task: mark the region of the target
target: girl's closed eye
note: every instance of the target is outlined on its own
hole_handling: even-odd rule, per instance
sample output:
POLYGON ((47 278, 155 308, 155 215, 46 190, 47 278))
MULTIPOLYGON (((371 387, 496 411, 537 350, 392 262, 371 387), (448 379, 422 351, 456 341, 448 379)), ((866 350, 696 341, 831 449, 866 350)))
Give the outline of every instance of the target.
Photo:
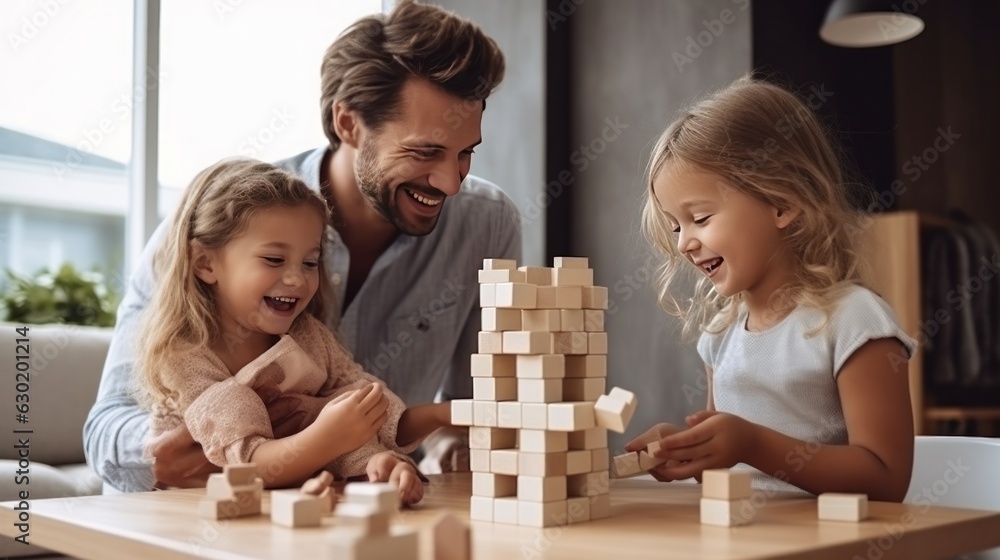
MULTIPOLYGON (((693 223, 697 225, 704 225, 711 216, 705 216, 705 217, 693 220, 693 223)), ((679 225, 674 225, 672 229, 672 233, 680 233, 681 229, 679 225)))
POLYGON ((305 261, 304 263, 303 261, 303 266, 310 270, 315 269, 319 266, 319 265, 318 261, 305 261))
POLYGON ((262 257, 263 260, 272 266, 276 266, 280 265, 284 263, 284 259, 280 257, 262 257))

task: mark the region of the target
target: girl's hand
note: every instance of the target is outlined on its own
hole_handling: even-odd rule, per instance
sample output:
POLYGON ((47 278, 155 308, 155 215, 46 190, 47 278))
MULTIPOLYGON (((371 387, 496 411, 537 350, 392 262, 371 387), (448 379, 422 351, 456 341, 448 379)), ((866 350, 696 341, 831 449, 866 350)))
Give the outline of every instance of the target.
POLYGON ((346 393, 326 404, 321 411, 313 425, 324 429, 335 435, 339 445, 343 447, 342 454, 359 448, 374 437, 387 419, 388 401, 385 397, 381 383, 374 383, 366 387, 346 393))
POLYGON ((661 423, 655 425, 639 436, 628 442, 625 446, 625 450, 629 452, 633 452, 646 449, 649 443, 660 440, 683 430, 681 428, 669 423, 661 423))
POLYGON ((659 475, 673 480, 700 476, 703 470, 717 468, 728 468, 740 462, 746 462, 746 458, 753 447, 758 427, 740 417, 715 411, 701 411, 686 418, 689 429, 668 436, 660 440, 660 449, 656 456, 670 461, 654 469, 654 476, 659 475))
POLYGON ((423 496, 423 485, 419 478, 415 469, 410 463, 399 458, 389 452, 383 452, 373 455, 369 460, 366 471, 370 482, 388 482, 397 486, 400 500, 403 504, 412 505, 421 501, 423 496))

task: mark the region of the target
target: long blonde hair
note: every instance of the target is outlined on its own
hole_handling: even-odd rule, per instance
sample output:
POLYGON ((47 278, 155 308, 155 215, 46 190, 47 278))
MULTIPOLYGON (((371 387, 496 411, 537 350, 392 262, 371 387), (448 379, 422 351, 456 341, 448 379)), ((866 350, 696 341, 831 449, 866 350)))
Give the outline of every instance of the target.
MULTIPOLYGON (((328 224, 329 214, 325 200, 293 174, 267 163, 247 158, 224 159, 203 170, 186 190, 175 214, 168 234, 154 256, 153 268, 157 283, 155 293, 142 318, 138 340, 136 366, 140 372, 141 387, 136 387, 136 396, 149 409, 168 408, 178 380, 168 378, 166 373, 174 370, 164 366, 179 353, 209 346, 222 335, 212 289, 196 277, 192 264, 193 246, 197 244, 207 249, 219 249, 245 232, 251 220, 259 211, 277 206, 314 208, 328 224)), ((320 255, 321 282, 306 311, 324 322, 332 299, 328 284, 322 280, 325 256, 320 255)))
POLYGON ((784 230, 786 246, 798 264, 794 280, 774 294, 770 305, 780 308, 805 303, 829 313, 840 290, 853 283, 861 283, 860 234, 864 228, 863 199, 866 193, 863 185, 846 182, 838 151, 809 107, 791 92, 779 86, 745 76, 681 112, 657 140, 647 171, 647 197, 642 216, 642 232, 655 248, 667 257, 657 273, 658 300, 665 311, 682 319, 685 336, 700 330, 719 333, 734 323, 741 310, 742 294, 725 297, 714 291, 710 278, 700 275, 692 299, 685 305, 673 297, 674 286, 684 271, 695 271, 677 249, 677 236, 658 204, 653 191, 654 180, 670 166, 683 165, 716 175, 741 192, 780 209, 799 207, 802 213, 784 230))

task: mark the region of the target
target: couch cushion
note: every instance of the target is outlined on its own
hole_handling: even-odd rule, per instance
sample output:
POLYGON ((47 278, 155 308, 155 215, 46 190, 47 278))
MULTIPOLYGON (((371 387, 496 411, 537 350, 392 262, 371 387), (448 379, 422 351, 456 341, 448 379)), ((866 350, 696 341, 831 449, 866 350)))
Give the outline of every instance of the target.
MULTIPOLYGON (((25 424, 17 423, 13 409, 7 414, 0 414, 0 433, 13 435, 13 429, 30 428, 34 432, 26 436, 30 438, 30 459, 32 463, 46 463, 52 465, 76 464, 85 462, 82 437, 82 427, 95 400, 100 379, 113 330, 109 329, 68 325, 28 325, 29 381, 29 422, 25 424)), ((14 330, 22 325, 0 322, 0 364, 12 370, 16 361, 16 338, 23 338, 14 330)), ((0 446, 0 459, 17 459, 17 450, 11 445, 0 446)), ((12 373, 8 386, 13 390, 15 380, 12 373)), ((8 402, 12 404, 14 397, 11 393, 8 402)))

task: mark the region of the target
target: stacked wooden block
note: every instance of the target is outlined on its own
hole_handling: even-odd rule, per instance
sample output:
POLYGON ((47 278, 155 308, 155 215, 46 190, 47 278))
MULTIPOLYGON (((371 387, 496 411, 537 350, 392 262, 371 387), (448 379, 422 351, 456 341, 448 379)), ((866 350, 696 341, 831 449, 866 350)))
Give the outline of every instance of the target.
POLYGON ((258 475, 258 469, 254 463, 226 465, 223 472, 210 475, 207 484, 205 497, 199 503, 199 517, 220 520, 259 515, 261 511, 261 503, 263 487, 263 481, 258 475))
POLYGON ((471 519, 540 527, 586 521, 610 516, 608 429, 598 424, 594 403, 605 393, 608 341, 603 322, 608 300, 608 288, 593 285, 593 273, 586 258, 555 258, 554 267, 517 267, 513 260, 487 259, 479 274, 482 311, 482 330, 479 334, 479 353, 472 356, 473 399, 452 401, 452 423, 471 426, 469 439, 473 489, 471 519))
POLYGON ((754 509, 750 500, 752 490, 751 485, 751 474, 747 472, 736 472, 729 469, 709 469, 702 472, 702 497, 700 501, 700 520, 702 524, 730 527, 749 524, 753 517, 754 509))
POLYGON ((392 517, 398 512, 399 498, 396 486, 388 483, 351 483, 345 486, 345 500, 337 505, 335 512, 336 529, 330 534, 333 557, 349 560, 371 560, 389 558, 404 560, 416 560, 418 556, 418 536, 415 530, 391 526, 392 517))

